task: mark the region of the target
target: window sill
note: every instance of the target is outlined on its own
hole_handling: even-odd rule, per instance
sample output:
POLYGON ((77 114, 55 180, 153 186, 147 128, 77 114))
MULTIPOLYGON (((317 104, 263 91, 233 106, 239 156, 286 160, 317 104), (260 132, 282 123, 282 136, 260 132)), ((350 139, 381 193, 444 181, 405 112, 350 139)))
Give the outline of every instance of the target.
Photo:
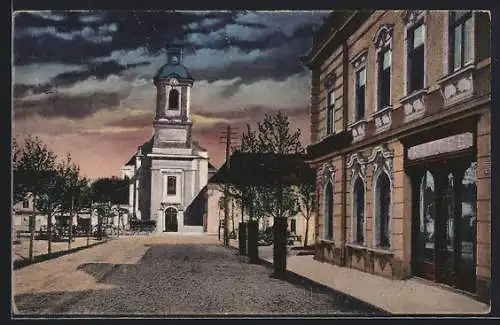
POLYGON ((378 248, 367 248, 367 250, 380 255, 394 255, 394 251, 393 251, 389 249, 380 248, 376 247, 378 248))
POLYGON ((360 119, 360 120, 354 122, 349 125, 349 128, 354 128, 360 125, 365 124, 368 122, 364 119, 360 119))
POLYGON ((441 84, 445 83, 450 80, 454 79, 456 77, 466 73, 467 72, 468 72, 475 69, 475 65, 473 63, 469 63, 463 67, 437 80, 437 83, 441 85, 441 84))
POLYGON ((427 94, 428 93, 428 89, 427 88, 423 88, 423 89, 416 90, 411 93, 400 99, 400 102, 403 104, 407 102, 411 101, 420 97, 427 94))
POLYGON ((332 240, 328 239, 320 239, 321 244, 322 243, 329 244, 334 244, 336 243, 332 240))
POLYGON ((368 247, 364 246, 358 244, 352 243, 348 243, 347 242, 346 247, 348 247, 360 250, 367 250, 367 248, 368 247))

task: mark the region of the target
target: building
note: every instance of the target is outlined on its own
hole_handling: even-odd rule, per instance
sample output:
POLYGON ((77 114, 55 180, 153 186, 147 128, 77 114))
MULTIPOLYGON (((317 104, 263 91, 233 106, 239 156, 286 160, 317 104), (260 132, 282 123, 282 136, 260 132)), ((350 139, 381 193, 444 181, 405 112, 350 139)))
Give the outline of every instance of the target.
POLYGON ((137 219, 150 220, 156 220, 156 232, 203 233, 207 228, 207 207, 208 203, 207 188, 208 175, 210 166, 207 151, 192 140, 191 135, 192 121, 190 115, 191 90, 194 80, 187 69, 182 63, 182 47, 178 44, 172 43, 167 46, 167 63, 160 68, 154 78, 154 84, 157 90, 156 103, 156 111, 153 123, 154 130, 153 135, 148 141, 142 144, 122 169, 122 174, 130 179, 129 205, 132 209, 132 213, 137 219))
POLYGON ((491 88, 490 17, 487 12, 469 11, 428 11, 405 10, 401 11, 334 11, 314 36, 312 49, 302 60, 312 71, 311 96, 311 144, 308 148, 311 166, 316 170, 319 211, 316 221, 316 259, 395 279, 418 277, 476 294, 480 300, 489 301, 491 272, 491 237, 490 150, 491 88))

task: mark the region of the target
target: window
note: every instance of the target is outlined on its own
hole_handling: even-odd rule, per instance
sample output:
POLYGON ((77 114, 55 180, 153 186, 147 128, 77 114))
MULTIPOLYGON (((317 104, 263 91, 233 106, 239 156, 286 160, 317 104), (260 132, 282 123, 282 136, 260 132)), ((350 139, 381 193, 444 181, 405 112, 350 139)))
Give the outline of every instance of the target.
POLYGON ((328 101, 327 114, 327 133, 328 135, 334 133, 335 113, 334 115, 335 105, 335 100, 334 91, 330 91, 328 94, 328 98, 327 103, 328 101))
POLYGON ((360 245, 364 245, 364 212, 365 198, 363 181, 358 177, 355 183, 354 188, 354 210, 355 230, 354 239, 355 243, 360 245))
POLYGON ((295 219, 291 219, 290 224, 290 229, 291 233, 294 233, 295 235, 296 231, 296 221, 295 219))
POLYGON ((419 242, 423 247, 423 256, 424 261, 433 261, 434 257, 435 222, 434 222, 436 214, 436 195, 434 179, 433 175, 427 170, 423 176, 422 175, 420 186, 420 227, 419 242))
POLYGON ((176 195, 176 177, 174 176, 168 176, 167 179, 167 195, 176 195))
POLYGON ((377 179, 376 185, 375 224, 375 232, 376 230, 375 239, 375 247, 388 248, 390 247, 390 235, 389 231, 390 213, 391 194, 390 189, 390 183, 389 178, 385 172, 382 172, 377 179))
POLYGON ((425 28, 424 24, 420 22, 409 30, 408 38, 407 42, 408 50, 408 87, 409 93, 419 90, 424 88, 424 46, 425 28))
POLYGON ((324 232, 325 234, 325 238, 328 239, 333 240, 333 187, 330 181, 328 183, 325 190, 325 228, 324 232))
POLYGON ((460 69, 464 66, 472 61, 474 47, 472 45, 473 22, 472 17, 472 13, 469 11, 455 11, 450 14, 450 50, 451 59, 450 61, 451 65, 450 70, 455 71, 460 69))
POLYGON ((381 109, 390 106, 390 99, 391 77, 391 59, 392 53, 391 48, 387 47, 379 52, 379 56, 378 87, 378 109, 381 109))
POLYGON ((168 99, 169 104, 168 108, 171 110, 175 110, 179 109, 179 94, 178 90, 174 89, 171 89, 169 93, 169 101, 168 99))
POLYGON ((30 200, 26 199, 24 201, 23 199, 22 207, 25 208, 29 208, 29 201, 30 200))
POLYGON ((365 113, 365 94, 366 74, 366 70, 363 66, 363 68, 357 71, 356 74, 356 100, 355 98, 356 104, 356 121, 360 121, 360 120, 364 119, 365 113))

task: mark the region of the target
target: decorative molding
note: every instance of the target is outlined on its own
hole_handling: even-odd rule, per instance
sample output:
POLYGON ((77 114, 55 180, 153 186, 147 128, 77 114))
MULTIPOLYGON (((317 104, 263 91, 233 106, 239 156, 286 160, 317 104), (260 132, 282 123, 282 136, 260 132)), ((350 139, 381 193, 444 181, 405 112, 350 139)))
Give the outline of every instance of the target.
POLYGON ((336 76, 335 72, 331 72, 326 76, 324 81, 323 83, 325 88, 328 88, 326 89, 333 87, 333 86, 335 83, 337 77, 336 76))
POLYGON ((377 48, 380 48, 392 43, 391 41, 392 39, 394 24, 382 24, 377 31, 373 39, 374 46, 377 48))
POLYGON ((336 168, 329 162, 325 163, 324 163, 321 169, 321 180, 322 178, 324 184, 327 184, 327 181, 330 181, 334 186, 335 182, 335 178, 336 168))
POLYGON ((354 143, 358 142, 364 139, 366 134, 366 129, 367 121, 363 119, 362 119, 351 124, 350 126, 354 143))
POLYGON ((168 84, 172 86, 176 86, 180 83, 179 82, 176 78, 171 78, 168 80, 168 84))
POLYGON ((403 11, 401 14, 401 18, 404 24, 407 25, 412 25, 416 23, 424 12, 423 10, 403 10, 403 11))
POLYGON ((472 97, 474 93, 474 81, 473 76, 474 66, 470 65, 449 75, 437 81, 440 86, 440 91, 444 101, 444 106, 447 107, 472 97))
POLYGON ((350 62, 353 66, 356 71, 366 65, 367 57, 368 53, 368 49, 366 48, 364 48, 350 60, 350 62))
POLYGON ((422 89, 411 94, 401 99, 400 101, 403 106, 404 110, 404 123, 409 122, 415 120, 424 116, 426 109, 426 102, 428 91, 427 89, 422 89))
POLYGON ((375 122, 375 134, 389 130, 392 124, 392 110, 393 110, 392 106, 388 106, 384 108, 380 110, 379 110, 372 114, 373 118, 375 122))

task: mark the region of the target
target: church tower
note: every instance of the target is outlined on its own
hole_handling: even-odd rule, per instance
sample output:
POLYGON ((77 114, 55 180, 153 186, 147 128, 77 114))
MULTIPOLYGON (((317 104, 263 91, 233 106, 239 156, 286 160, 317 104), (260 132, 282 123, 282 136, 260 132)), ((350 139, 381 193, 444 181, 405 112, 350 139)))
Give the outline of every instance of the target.
POLYGON ((182 64, 183 52, 182 45, 178 42, 174 41, 167 44, 166 48, 167 52, 167 62, 158 71, 154 78, 154 84, 157 90, 156 103, 156 112, 153 124, 154 126, 154 147, 159 148, 191 148, 191 132, 192 122, 190 118, 190 102, 191 90, 194 80, 191 76, 187 68, 182 64))

